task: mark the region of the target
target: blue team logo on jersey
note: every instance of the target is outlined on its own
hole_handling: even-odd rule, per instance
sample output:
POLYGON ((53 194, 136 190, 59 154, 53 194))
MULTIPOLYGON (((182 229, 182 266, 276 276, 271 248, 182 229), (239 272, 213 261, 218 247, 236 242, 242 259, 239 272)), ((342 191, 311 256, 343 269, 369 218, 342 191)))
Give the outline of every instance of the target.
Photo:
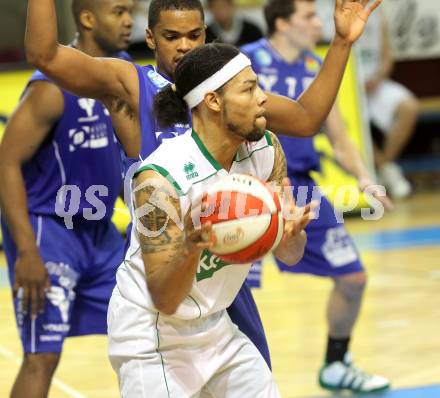
POLYGON ((147 74, 148 77, 156 87, 161 88, 162 88, 171 83, 155 71, 154 70, 150 70, 147 74))
POLYGON ((305 66, 306 70, 311 73, 316 74, 317 74, 321 66, 319 61, 315 58, 311 56, 307 55, 304 58, 305 66))
MULTIPOLYGON (((108 127, 106 121, 101 119, 97 109, 95 109, 95 105, 97 105, 96 100, 87 98, 79 98, 77 101, 79 107, 85 112, 77 119, 81 126, 79 127, 70 129, 68 134, 70 139, 69 146, 69 151, 72 152, 79 148, 84 148, 97 149, 107 147, 109 144, 109 138, 108 127)), ((104 108, 104 115, 109 115, 108 111, 104 108)))
POLYGON ((269 52, 263 49, 259 49, 255 54, 255 59, 258 65, 263 66, 267 66, 271 65, 272 61, 272 57, 269 52))

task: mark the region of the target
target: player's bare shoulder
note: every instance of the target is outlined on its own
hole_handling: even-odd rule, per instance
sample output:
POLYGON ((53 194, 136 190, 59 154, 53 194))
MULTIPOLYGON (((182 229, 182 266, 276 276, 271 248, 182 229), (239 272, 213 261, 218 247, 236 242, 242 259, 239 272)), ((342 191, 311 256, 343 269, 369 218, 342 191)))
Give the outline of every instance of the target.
POLYGON ((274 148, 274 164, 272 172, 268 180, 272 181, 281 186, 284 178, 287 177, 287 165, 285 155, 282 147, 278 138, 275 134, 270 131, 268 131, 270 137, 272 141, 272 144, 274 148))

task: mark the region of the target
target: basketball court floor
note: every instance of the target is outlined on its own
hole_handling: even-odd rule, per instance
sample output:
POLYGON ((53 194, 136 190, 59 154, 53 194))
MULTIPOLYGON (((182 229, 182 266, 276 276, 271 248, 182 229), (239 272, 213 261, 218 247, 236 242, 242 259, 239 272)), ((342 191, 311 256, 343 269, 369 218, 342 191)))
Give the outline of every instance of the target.
MULTIPOLYGON (((366 221, 356 218, 347 219, 347 226, 358 244, 369 275, 369 282, 360 319, 357 323, 351 348, 356 362, 362 368, 385 375, 392 381, 392 389, 384 394, 362 395, 363 398, 440 398, 440 192, 416 194, 405 202, 397 203, 395 211, 378 221, 366 221)), ((267 259, 263 273, 263 288, 254 292, 264 323, 271 350, 274 374, 284 398, 307 398, 340 397, 347 395, 325 392, 316 385, 317 372, 322 363, 326 339, 325 307, 331 284, 328 280, 307 276, 280 274, 271 260, 267 259)), ((101 336, 68 339, 50 394, 50 398, 118 398, 117 382, 106 356, 106 338, 101 336)), ((0 256, 0 397, 7 397, 20 363, 21 349, 14 322, 6 273, 4 257, 0 256)))

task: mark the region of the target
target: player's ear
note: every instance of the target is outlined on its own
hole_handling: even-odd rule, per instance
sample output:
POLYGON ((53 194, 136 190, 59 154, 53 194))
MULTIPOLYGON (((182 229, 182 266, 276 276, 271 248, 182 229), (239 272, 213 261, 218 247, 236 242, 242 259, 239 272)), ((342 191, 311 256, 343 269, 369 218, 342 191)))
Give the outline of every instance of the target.
POLYGON ((83 28, 84 28, 88 30, 94 29, 93 28, 95 24, 95 18, 92 12, 88 10, 85 9, 80 12, 79 17, 80 24, 81 24, 83 28))
POLYGON ((287 23, 286 19, 279 17, 275 19, 275 31, 282 32, 289 28, 287 23))
POLYGON ((156 49, 156 45, 153 33, 151 29, 147 28, 146 31, 146 42, 148 47, 153 51, 157 50, 156 49))
POLYGON ((211 110, 215 112, 220 112, 221 108, 222 101, 220 96, 217 93, 213 92, 207 92, 204 97, 204 101, 207 107, 211 110))

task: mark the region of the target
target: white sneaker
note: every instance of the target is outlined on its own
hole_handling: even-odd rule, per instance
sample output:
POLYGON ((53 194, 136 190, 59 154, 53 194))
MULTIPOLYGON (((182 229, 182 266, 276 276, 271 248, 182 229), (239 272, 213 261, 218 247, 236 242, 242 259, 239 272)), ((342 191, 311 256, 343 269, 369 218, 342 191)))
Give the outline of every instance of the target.
POLYGON ((319 383, 322 388, 330 390, 349 390, 358 393, 366 393, 384 391, 390 387, 390 382, 385 377, 374 375, 370 375, 352 365, 351 353, 346 353, 343 362, 337 361, 322 367, 319 373, 319 383))
POLYGON ((412 190, 411 184, 409 182, 404 176, 400 168, 396 163, 392 162, 388 162, 383 165, 378 172, 380 180, 385 186, 389 191, 390 196, 397 199, 401 199, 405 198, 411 194, 412 190))

